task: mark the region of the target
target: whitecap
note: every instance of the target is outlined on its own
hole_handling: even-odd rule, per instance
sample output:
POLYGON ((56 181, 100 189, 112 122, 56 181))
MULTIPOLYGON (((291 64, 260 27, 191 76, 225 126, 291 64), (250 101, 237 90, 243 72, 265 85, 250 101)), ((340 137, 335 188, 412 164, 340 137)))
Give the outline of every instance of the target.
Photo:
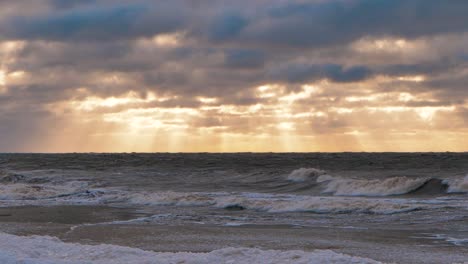
POLYGON ((468 176, 467 174, 464 178, 460 179, 456 179, 444 180, 444 183, 448 184, 449 188, 448 188, 447 192, 452 193, 464 193, 468 192, 468 176))
POLYGON ((328 177, 320 177, 316 182, 326 182, 325 188, 323 192, 339 196, 380 196, 399 195, 408 193, 417 189, 424 185, 429 179, 425 178, 394 177, 383 179, 346 179, 338 177, 328 177))
POLYGON ((291 181, 298 182, 303 182, 316 177, 327 174, 326 173, 326 171, 314 168, 301 168, 293 171, 288 175, 287 179, 291 181))

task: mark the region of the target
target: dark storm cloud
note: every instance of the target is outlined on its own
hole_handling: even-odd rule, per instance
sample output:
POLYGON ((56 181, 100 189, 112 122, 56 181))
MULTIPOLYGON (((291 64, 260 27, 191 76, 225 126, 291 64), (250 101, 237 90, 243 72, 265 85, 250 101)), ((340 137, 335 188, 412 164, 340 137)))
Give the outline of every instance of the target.
POLYGON ((235 37, 240 34, 240 33, 248 24, 247 19, 240 14, 232 13, 227 13, 214 18, 208 30, 210 38, 215 41, 221 41, 229 39, 235 37))
POLYGON ((77 6, 84 5, 92 4, 97 2, 97 0, 50 0, 51 5, 58 9, 65 9, 72 8, 77 6))
POLYGON ((419 75, 420 74, 430 74, 434 75, 435 74, 442 73, 456 69, 460 69, 465 67, 467 63, 462 63, 461 61, 449 60, 443 58, 435 62, 430 62, 414 64, 399 64, 387 65, 380 67, 380 71, 384 74, 391 76, 419 75))
POLYGON ((59 41, 75 40, 98 41, 105 41, 119 39, 129 39, 142 36, 146 37, 155 35, 159 33, 172 32, 182 26, 184 17, 183 10, 178 10, 176 5, 171 5, 167 3, 161 3, 156 6, 145 3, 130 4, 113 6, 100 6, 68 10, 55 12, 51 14, 40 14, 32 17, 12 16, 6 23, 8 27, 4 29, 6 37, 17 39, 41 39, 59 41), (178 16, 173 16, 177 10, 178 16))
POLYGON ((244 41, 268 45, 287 45, 312 46, 335 45, 345 42, 349 42, 367 35, 379 36, 392 35, 410 38, 443 33, 462 32, 467 30, 466 13, 468 2, 463 0, 440 1, 436 0, 363 0, 343 1, 335 0, 320 2, 298 3, 294 1, 287 3, 274 1, 271 3, 259 1, 241 1, 236 4, 226 4, 224 10, 221 4, 200 1, 197 5, 188 1, 135 1, 130 4, 119 1, 66 1, 52 0, 52 6, 61 10, 49 13, 40 13, 34 16, 11 15, 3 29, 10 38, 30 39, 75 40, 107 40, 137 37, 147 37, 159 33, 180 30, 190 31, 196 33, 205 32, 210 40, 237 43, 244 41), (216 6, 214 11, 211 5, 216 6))
POLYGON ((255 68, 262 67, 265 62, 265 55, 262 51, 250 50, 234 49, 236 50, 230 50, 226 51, 225 58, 225 64, 227 67, 238 68, 255 68))
POLYGON ((468 7, 468 2, 463 0, 456 0, 448 2, 436 0, 358 0, 354 1, 326 1, 319 3, 284 4, 269 9, 268 15, 261 17, 251 25, 243 37, 248 41, 266 44, 277 45, 315 46, 335 45, 352 41, 365 36, 397 36, 411 38, 436 34, 443 34, 455 32, 465 32, 468 28, 465 14, 468 7))
POLYGON ((302 83, 320 80, 323 79, 328 79, 334 82, 354 82, 366 80, 372 76, 372 70, 364 66, 357 66, 345 67, 341 65, 334 64, 314 65, 297 64, 295 65, 291 65, 277 69, 271 75, 272 79, 294 83, 302 83))

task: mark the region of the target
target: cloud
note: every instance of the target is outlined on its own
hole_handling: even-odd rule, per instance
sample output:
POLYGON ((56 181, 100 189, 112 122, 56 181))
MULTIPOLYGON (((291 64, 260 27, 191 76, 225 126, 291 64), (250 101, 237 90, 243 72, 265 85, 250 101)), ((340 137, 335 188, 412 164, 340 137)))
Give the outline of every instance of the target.
POLYGON ((461 0, 454 0, 446 3, 436 0, 361 0, 343 1, 339 0, 304 2, 293 1, 286 3, 279 1, 268 2, 258 1, 241 1, 224 5, 201 1, 194 3, 180 0, 172 1, 135 1, 131 3, 119 1, 68 1, 52 0, 51 4, 53 11, 22 15, 22 10, 17 10, 18 14, 10 14, 2 28, 7 37, 19 39, 78 40, 106 41, 110 40, 135 37, 150 37, 156 34, 184 30, 190 32, 192 36, 199 38, 207 36, 209 41, 233 43, 247 43, 272 46, 281 45, 307 47, 322 47, 350 42, 366 36, 393 36, 412 38, 441 34, 464 32, 468 29, 464 12, 468 7, 468 2, 461 0))
POLYGON ((225 64, 227 67, 238 68, 256 68, 264 66, 265 62, 265 55, 263 52, 254 50, 236 49, 234 50, 230 50, 226 51, 225 56, 225 64))
POLYGON ((232 13, 227 13, 214 18, 209 29, 209 36, 211 40, 217 41, 221 41, 230 39, 235 37, 240 34, 240 33, 248 24, 248 20, 240 14, 232 13))
POLYGON ((166 4, 151 5, 144 3, 136 3, 134 4, 112 6, 97 6, 90 8, 84 8, 60 11, 49 14, 40 14, 26 17, 22 16, 12 16, 6 21, 5 37, 15 39, 69 41, 106 41, 120 39, 130 39, 136 37, 149 37, 161 33, 172 32, 183 25, 183 10, 178 10, 178 16, 173 16, 178 7, 166 4))
POLYGON ((51 5, 58 9, 66 9, 73 8, 77 6, 83 5, 87 5, 92 4, 97 2, 97 0, 50 0, 51 5))
POLYGON ((364 66, 357 66, 345 67, 341 65, 334 64, 316 65, 311 64, 307 65, 301 64, 296 64, 294 65, 289 65, 275 70, 271 76, 275 79, 284 80, 291 83, 302 83, 311 82, 323 79, 328 79, 334 82, 355 82, 364 80, 370 78, 372 75, 372 71, 368 68, 364 66))
POLYGON ((439 34, 465 32, 468 28, 463 10, 468 9, 468 2, 461 0, 454 1, 449 4, 434 0, 417 0, 413 1, 395 0, 357 0, 353 1, 331 1, 304 3, 281 4, 268 9, 267 15, 259 16, 256 21, 251 22, 252 26, 245 30, 245 34, 241 35, 239 40, 265 45, 287 45, 305 47, 322 47, 328 45, 335 45, 353 41, 366 36, 382 37, 387 36, 396 36, 406 38, 414 38, 439 34))
MULTIPOLYGON (((171 134, 184 138, 202 138, 201 143, 216 137, 215 145, 235 140, 268 142, 283 137, 286 142, 311 142, 329 150, 337 148, 322 142, 338 141, 353 148, 377 138, 391 147, 405 141, 402 135, 425 135, 426 140, 429 132, 450 138, 451 149, 460 149, 463 145, 451 137, 455 133, 468 133, 464 126, 468 101, 467 79, 468 29, 465 11, 468 7, 467 1, 401 0, 262 1, 198 1, 98 0, 70 1, 52 0, 24 1, 0 1, 0 133, 7 141, 0 142, 0 150, 24 150, 33 145, 40 149, 56 136, 49 128, 63 126, 68 136, 90 142, 109 134, 107 142, 146 135, 159 134, 160 140, 170 142, 171 134), (118 133, 123 138, 111 136, 118 133)), ((291 143, 293 150, 306 150, 306 145, 291 143)), ((241 150, 232 143, 226 150, 241 150)), ((66 141, 53 141, 57 149, 66 141)), ((411 140, 421 143, 415 136, 411 140)), ((78 145, 68 145, 70 150, 78 145)))

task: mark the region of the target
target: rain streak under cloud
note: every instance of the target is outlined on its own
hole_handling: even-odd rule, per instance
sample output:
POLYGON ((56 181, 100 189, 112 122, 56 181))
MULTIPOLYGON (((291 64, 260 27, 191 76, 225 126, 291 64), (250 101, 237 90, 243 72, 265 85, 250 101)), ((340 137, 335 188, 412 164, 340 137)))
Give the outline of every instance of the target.
POLYGON ((66 152, 77 151, 233 152, 242 151, 467 151, 468 142, 468 1, 410 0, 332 0, 314 1, 284 0, 224 1, 70 0, 0 1, 0 151, 66 152))

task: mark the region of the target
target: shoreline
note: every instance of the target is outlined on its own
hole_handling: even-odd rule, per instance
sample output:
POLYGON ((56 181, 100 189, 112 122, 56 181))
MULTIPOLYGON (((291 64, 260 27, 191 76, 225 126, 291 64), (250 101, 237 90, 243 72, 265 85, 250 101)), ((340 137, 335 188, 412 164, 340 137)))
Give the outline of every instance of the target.
POLYGON ((0 208, 0 231, 15 235, 28 236, 33 235, 54 236, 67 243, 76 243, 92 245, 109 244, 129 247, 158 252, 208 252, 219 249, 233 247, 285 250, 302 250, 307 252, 315 250, 332 250, 338 253, 367 258, 389 263, 452 263, 465 261, 468 254, 468 247, 434 243, 438 241, 420 237, 421 231, 373 229, 368 230, 339 227, 302 227, 282 225, 242 225, 238 226, 192 225, 164 225, 152 223, 112 223, 112 221, 125 221, 148 215, 137 208, 125 208, 101 206, 54 206, 50 207, 14 207, 0 208))

